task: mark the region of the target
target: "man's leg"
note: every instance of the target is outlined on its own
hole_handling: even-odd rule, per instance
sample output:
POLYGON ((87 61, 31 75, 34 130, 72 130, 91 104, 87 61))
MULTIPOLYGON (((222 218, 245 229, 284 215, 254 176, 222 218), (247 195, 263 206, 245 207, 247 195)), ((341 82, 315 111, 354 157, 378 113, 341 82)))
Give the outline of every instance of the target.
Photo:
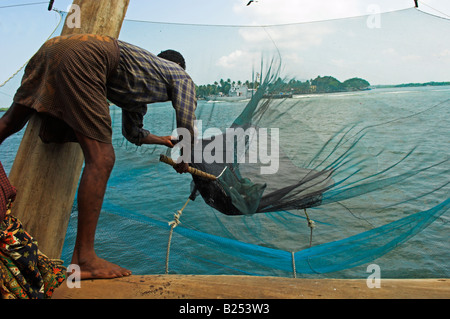
POLYGON ((35 111, 32 109, 16 103, 13 103, 12 105, 6 112, 0 120, 0 145, 8 137, 13 134, 21 130, 25 125, 30 118, 34 113, 35 111))
POLYGON ((79 133, 76 133, 79 142, 83 151, 85 158, 85 167, 83 171, 78 191, 78 224, 77 237, 71 264, 76 264, 80 266, 82 279, 99 278, 112 278, 130 275, 131 271, 128 270, 99 258, 94 251, 94 241, 96 228, 102 205, 107 183, 114 164, 115 159, 114 150, 111 144, 105 144, 89 138, 79 133))

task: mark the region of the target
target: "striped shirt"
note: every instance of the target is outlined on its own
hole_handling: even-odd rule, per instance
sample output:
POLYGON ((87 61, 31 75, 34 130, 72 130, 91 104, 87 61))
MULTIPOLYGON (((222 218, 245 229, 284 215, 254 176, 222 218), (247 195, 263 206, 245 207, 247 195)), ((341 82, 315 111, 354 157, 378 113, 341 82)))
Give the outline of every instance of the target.
POLYGON ((195 93, 195 86, 191 78, 182 67, 177 64, 159 57, 145 50, 122 41, 117 41, 120 51, 120 61, 116 73, 108 79, 107 88, 107 99, 122 109, 122 133, 129 141, 137 145, 142 145, 141 140, 151 132, 143 128, 143 118, 147 111, 147 104, 159 102, 172 101, 176 116, 177 127, 188 129, 192 137, 194 136, 194 129, 195 111, 197 104, 195 93))

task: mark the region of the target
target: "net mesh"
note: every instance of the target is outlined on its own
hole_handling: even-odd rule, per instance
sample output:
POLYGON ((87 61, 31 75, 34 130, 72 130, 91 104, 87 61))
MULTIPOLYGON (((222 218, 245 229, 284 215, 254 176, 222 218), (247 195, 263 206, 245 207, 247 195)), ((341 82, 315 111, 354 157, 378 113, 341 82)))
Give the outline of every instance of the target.
MULTIPOLYGON (((433 68, 431 62, 449 63, 445 41, 435 41, 429 35, 449 28, 449 21, 426 14, 412 8, 379 15, 375 21, 369 16, 319 22, 258 27, 185 25, 125 20, 120 38, 156 53, 168 48, 177 49, 185 55, 187 68, 202 93, 198 102, 199 137, 201 144, 193 154, 195 167, 219 177, 218 181, 210 181, 200 177, 176 174, 169 166, 159 162, 159 154, 173 155, 170 151, 159 146, 137 147, 126 142, 121 133, 121 108, 111 106, 116 164, 110 179, 96 235, 96 248, 99 255, 130 269, 136 274, 163 273, 167 265, 170 273, 193 274, 243 274, 273 276, 303 276, 323 274, 341 277, 354 277, 366 272, 366 263, 379 263, 390 277, 448 277, 448 243, 449 175, 449 86, 370 87, 367 91, 342 80, 361 78, 373 83, 400 83, 399 71, 403 66, 402 76, 414 83, 443 78, 441 68, 433 68), (218 91, 238 80, 244 83, 248 80, 245 98, 230 94, 226 96, 218 91), (192 199, 184 209, 169 243, 170 221, 191 195, 192 199), (342 78, 341 82, 332 77, 334 71, 342 78)), ((170 102, 150 105, 145 124, 154 134, 168 135, 175 126, 174 112, 170 102)), ((77 213, 75 204, 66 238, 62 259, 70 261, 75 238, 77 213)))

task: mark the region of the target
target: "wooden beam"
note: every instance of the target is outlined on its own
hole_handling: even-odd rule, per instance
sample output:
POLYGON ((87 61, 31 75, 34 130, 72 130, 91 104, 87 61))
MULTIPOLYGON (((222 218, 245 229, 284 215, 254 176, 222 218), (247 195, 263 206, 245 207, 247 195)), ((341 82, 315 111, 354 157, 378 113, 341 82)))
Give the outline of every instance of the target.
MULTIPOLYGON (((55 144, 43 144, 38 135, 41 123, 39 116, 33 116, 28 124, 9 176, 12 184, 16 187, 18 192, 13 208, 13 214, 21 221, 25 228, 38 242, 40 250, 50 258, 60 258, 65 238, 70 215, 84 159, 81 149, 77 143, 55 144)), ((68 23, 65 24, 61 35, 86 33, 106 35, 118 38, 123 21, 129 4, 129 0, 76 0, 72 3, 80 8, 80 28, 70 28, 68 23)), ((67 18, 73 18, 70 13, 67 18)))
MULTIPOLYGON (((256 299, 265 300, 267 304, 272 299, 448 299, 450 292, 450 279, 381 279, 381 288, 368 288, 366 279, 300 279, 277 277, 251 276, 163 275, 148 275, 146 276, 130 276, 108 280, 91 280, 81 281, 81 288, 69 288, 65 283, 56 289, 51 299, 172 299, 185 305, 187 303, 179 299, 221 299, 228 303, 230 299, 256 299)), ((275 310, 271 308, 271 314, 275 310)))
MULTIPOLYGON (((81 14, 80 16, 81 28, 71 28, 69 23, 65 23, 62 33, 61 35, 90 33, 95 34, 106 35, 118 38, 127 9, 130 0, 98 0, 94 1, 90 0, 74 0, 73 5, 77 5, 80 9, 81 14)), ((77 11, 72 11, 74 15, 77 11)), ((71 18, 70 13, 67 18, 71 18)))

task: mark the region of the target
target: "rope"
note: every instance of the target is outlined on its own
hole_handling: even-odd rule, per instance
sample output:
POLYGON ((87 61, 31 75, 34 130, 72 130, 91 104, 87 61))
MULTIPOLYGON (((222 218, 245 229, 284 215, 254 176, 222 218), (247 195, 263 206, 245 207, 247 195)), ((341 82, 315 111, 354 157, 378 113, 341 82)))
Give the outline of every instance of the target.
POLYGON ((0 9, 7 8, 17 7, 28 6, 34 5, 47 4, 47 2, 34 2, 32 3, 28 3, 12 5, 0 6, 0 9))
POLYGON ((312 246, 312 240, 313 234, 313 230, 316 226, 314 221, 310 219, 308 214, 307 213, 305 208, 304 211, 308 222, 308 226, 310 229, 310 249, 312 246))
MULTIPOLYGON (((186 202, 183 207, 174 214, 174 221, 169 222, 169 226, 171 226, 168 243, 166 255, 165 274, 168 274, 168 269, 170 249, 173 232, 174 228, 178 226, 181 223, 180 220, 182 213, 185 208, 193 195, 191 195, 186 202)), ((209 179, 213 180, 217 180, 217 177, 194 168, 189 166, 189 173, 209 179)), ((173 166, 176 164, 171 158, 161 154, 160 157, 160 161, 173 166)))
POLYGON ((168 223, 171 228, 170 230, 168 243, 166 255, 165 272, 165 274, 168 274, 168 272, 169 256, 170 252, 171 242, 174 228, 178 226, 181 222, 180 223, 180 218, 182 214, 183 211, 191 199, 189 197, 188 199, 184 205, 180 210, 179 209, 175 215, 174 213, 174 220, 168 223))
MULTIPOLYGON (((362 17, 366 17, 366 14, 360 14, 362 15, 355 16, 332 18, 320 20, 303 21, 295 22, 282 23, 270 24, 252 25, 236 24, 215 24, 193 23, 172 22, 156 21, 151 21, 139 19, 124 19, 127 21, 139 23, 156 24, 172 25, 181 26, 206 27, 214 27, 237 28, 261 28, 272 27, 291 26, 309 24, 315 23, 335 21, 355 18, 362 17)), ((410 6, 405 8, 384 12, 383 13, 399 12, 408 10, 413 8, 410 6)))
MULTIPOLYGON (((313 229, 316 227, 315 222, 312 220, 310 218, 306 210, 307 209, 304 209, 304 213, 305 213, 308 224, 308 226, 310 229, 310 241, 309 248, 313 247, 312 246, 313 229)), ((295 256, 295 252, 291 252, 292 267, 293 273, 293 278, 296 278, 296 269, 295 256)), ((309 265, 309 261, 308 259, 308 263, 309 265)), ((312 270, 312 267, 311 268, 312 270)))
MULTIPOLYGON (((30 58, 13 74, 7 79, 2 83, 1 82, 0 87, 2 87, 5 85, 13 78, 27 65, 31 58, 30 58)), ((61 23, 63 16, 62 11, 61 11, 54 9, 52 10, 56 12, 60 15, 60 19, 57 25, 54 30, 53 30, 49 36, 44 42, 45 42, 50 39, 55 32, 59 27, 61 23)))
POLYGON ((295 257, 295 253, 293 252, 291 252, 292 260, 293 276, 293 278, 296 278, 296 272, 295 257))
POLYGON ((433 10, 448 18, 450 18, 450 15, 447 14, 443 12, 438 10, 438 9, 432 7, 421 0, 420 1, 420 3, 433 10))

